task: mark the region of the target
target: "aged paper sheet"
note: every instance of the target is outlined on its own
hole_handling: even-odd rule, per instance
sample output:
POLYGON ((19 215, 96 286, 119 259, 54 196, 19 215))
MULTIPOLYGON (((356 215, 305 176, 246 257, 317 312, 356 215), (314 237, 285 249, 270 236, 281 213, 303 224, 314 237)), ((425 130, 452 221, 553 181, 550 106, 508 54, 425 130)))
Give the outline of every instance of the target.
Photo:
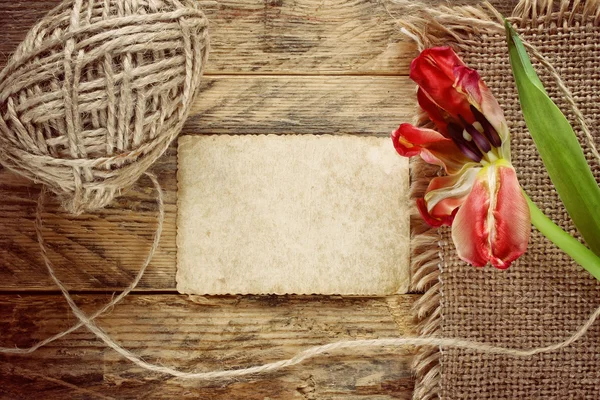
POLYGON ((389 138, 349 136, 313 135, 180 136, 178 154, 177 287, 180 292, 195 294, 309 294, 382 295, 407 292, 409 280, 409 173, 407 160, 397 155, 389 138))

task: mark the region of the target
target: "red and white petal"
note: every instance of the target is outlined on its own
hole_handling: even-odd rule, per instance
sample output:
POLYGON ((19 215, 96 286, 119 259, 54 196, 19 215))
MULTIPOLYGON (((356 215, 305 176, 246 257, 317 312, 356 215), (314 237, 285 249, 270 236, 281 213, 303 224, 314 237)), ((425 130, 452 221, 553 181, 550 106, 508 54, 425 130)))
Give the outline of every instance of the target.
POLYGON ((475 266, 484 266, 489 262, 494 266, 501 269, 508 268, 512 262, 526 251, 531 229, 529 210, 526 201, 518 183, 514 169, 507 162, 500 162, 487 167, 481 170, 476 179, 471 192, 457 214, 452 225, 452 235, 459 257, 475 266))
POLYGON ((428 113, 431 119, 445 135, 446 127, 449 120, 459 121, 463 119, 470 124, 475 123, 475 117, 471 110, 471 106, 476 107, 487 119, 497 132, 502 142, 502 156, 510 161, 510 147, 508 127, 502 111, 497 101, 476 70, 467 67, 450 47, 436 47, 423 51, 411 64, 410 77, 420 86, 417 95, 420 106, 428 113))
MULTIPOLYGON (((500 138, 502 144, 501 149, 501 156, 510 162, 510 140, 508 126, 505 119, 504 114, 498 102, 476 71, 467 67, 456 67, 455 71, 457 78, 457 89, 467 95, 470 104, 477 108, 484 116, 497 132, 500 138)), ((467 122, 472 123, 475 121, 473 114, 470 112, 463 116, 467 122)))
POLYGON ((429 117, 434 123, 438 129, 444 136, 448 137, 447 132, 447 128, 448 122, 452 120, 449 114, 435 103, 427 94, 423 89, 419 88, 417 91, 417 99, 420 107, 427 113, 429 117))
POLYGON ((433 102, 450 114, 457 120, 459 115, 466 116, 470 115, 470 105, 467 95, 456 88, 456 83, 455 68, 466 68, 464 64, 452 49, 448 47, 437 47, 425 50, 411 63, 410 72, 410 78, 417 83, 433 102))
POLYGON ((480 168, 471 167, 463 169, 459 174, 434 178, 430 183, 423 199, 427 205, 427 211, 432 218, 449 220, 447 219, 456 214, 457 210, 464 202, 470 193, 480 168))
POLYGON ((457 209, 451 214, 447 216, 439 217, 433 217, 429 212, 427 208, 427 204, 423 198, 419 198, 416 202, 417 207, 420 214, 423 219, 429 226, 434 227, 439 227, 444 225, 448 226, 452 225, 453 220, 456 213, 457 209))
POLYGON ((482 80, 479 85, 480 86, 479 90, 481 94, 481 104, 478 108, 485 117, 496 130, 503 144, 510 142, 508 126, 503 112, 497 100, 482 80))
MULTIPOLYGON (((454 87, 460 92, 466 94, 469 103, 477 106, 481 104, 482 96, 480 88, 481 79, 477 71, 466 66, 456 66, 454 69, 455 82, 454 87)), ((461 115, 470 123, 475 122, 468 119, 472 114, 469 110, 469 113, 461 115)))
POLYGON ((531 231, 531 221, 529 208, 527 202, 518 182, 515 171, 512 167, 500 167, 497 172, 499 185, 496 195, 493 213, 494 228, 490 233, 491 255, 490 261, 493 266, 503 269, 508 268, 512 262, 522 255, 527 249, 531 231))
POLYGON ((472 162, 460 150, 451 139, 446 138, 439 132, 429 129, 416 127, 410 124, 405 123, 392 133, 391 137, 395 148, 399 154, 406 157, 410 157, 420 155, 422 159, 428 163, 444 167, 448 174, 455 174, 462 170, 465 164, 472 162))
POLYGON ((489 233, 487 217, 491 201, 490 189, 487 180, 480 175, 474 184, 471 192, 456 215, 452 225, 452 236, 459 258, 469 263, 474 266, 481 267, 486 265, 490 258, 489 233))

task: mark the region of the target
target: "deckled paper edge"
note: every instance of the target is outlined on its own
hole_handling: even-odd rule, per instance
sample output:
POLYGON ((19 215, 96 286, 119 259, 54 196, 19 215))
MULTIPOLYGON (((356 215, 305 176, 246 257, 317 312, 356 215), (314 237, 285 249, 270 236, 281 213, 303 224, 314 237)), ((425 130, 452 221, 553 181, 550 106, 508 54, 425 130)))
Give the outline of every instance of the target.
MULTIPOLYGON (((408 275, 393 292, 383 295, 380 293, 357 293, 353 294, 327 293, 302 293, 274 292, 256 293, 252 294, 244 293, 204 293, 208 296, 215 295, 221 296, 234 295, 255 295, 259 296, 266 295, 298 295, 302 296, 311 295, 336 296, 342 295, 346 297, 377 296, 385 296, 405 294, 409 293, 412 287, 411 258, 410 252, 413 245, 409 245, 408 250, 408 258, 405 262, 408 266, 408 275)), ((181 192, 180 181, 182 180, 181 173, 179 166, 179 157, 182 147, 189 143, 194 141, 194 137, 200 135, 183 135, 178 138, 177 163, 178 167, 176 176, 177 192, 177 202, 176 226, 179 226, 180 220, 183 217, 179 211, 181 208, 181 202, 179 194, 181 192)), ((188 287, 181 284, 176 271, 176 289, 180 294, 195 295, 199 295, 188 287)), ((177 269, 179 264, 179 249, 182 244, 179 231, 180 230, 176 229, 176 244, 177 252, 176 263, 177 269)), ((264 137, 275 136, 283 136, 275 134, 247 134, 250 136, 264 137)), ((410 228, 412 225, 412 212, 409 215, 409 232, 408 236, 410 237, 410 228)), ((341 135, 324 134, 318 136, 327 137, 341 136, 341 135)), ((306 134, 286 134, 286 136, 303 136, 306 134)), ((209 135, 201 135, 206 137, 215 136, 222 136, 218 134, 213 134, 209 135)), ((411 166, 409 164, 409 186, 410 184, 410 170, 411 166)), ((371 136, 381 138, 384 136, 371 136)), ((410 187, 409 189, 409 199, 410 197, 410 187)))

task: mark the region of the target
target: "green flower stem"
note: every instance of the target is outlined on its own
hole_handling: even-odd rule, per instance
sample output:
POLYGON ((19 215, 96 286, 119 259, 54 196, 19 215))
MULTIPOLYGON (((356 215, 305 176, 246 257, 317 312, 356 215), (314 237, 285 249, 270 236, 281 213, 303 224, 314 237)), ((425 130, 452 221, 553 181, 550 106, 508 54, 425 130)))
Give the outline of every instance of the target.
POLYGON ((600 258, 585 246, 578 241, 558 226, 545 215, 533 202, 529 197, 525 194, 530 210, 532 224, 545 236, 567 254, 571 257, 597 279, 600 280, 600 258))

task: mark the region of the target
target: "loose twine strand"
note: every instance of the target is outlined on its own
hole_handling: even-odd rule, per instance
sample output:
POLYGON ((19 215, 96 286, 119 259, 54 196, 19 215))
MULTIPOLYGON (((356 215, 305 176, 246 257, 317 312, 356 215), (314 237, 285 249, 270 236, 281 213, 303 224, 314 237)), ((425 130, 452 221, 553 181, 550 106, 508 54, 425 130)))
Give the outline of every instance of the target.
POLYGON ((42 232, 42 217, 47 188, 43 187, 37 203, 35 225, 37 238, 44 262, 52 279, 59 288, 79 322, 68 329, 44 340, 28 348, 0 348, 0 353, 23 354, 32 353, 41 347, 65 336, 79 328, 84 326, 109 347, 131 362, 144 369, 185 379, 206 380, 215 380, 237 378, 249 375, 272 372, 301 363, 308 359, 334 351, 345 349, 376 347, 429 346, 438 346, 458 348, 486 353, 507 355, 515 357, 528 357, 538 354, 554 351, 568 346, 584 336, 600 315, 600 306, 596 309, 582 326, 566 339, 560 342, 542 347, 527 349, 517 349, 492 345, 480 342, 458 338, 419 337, 389 338, 340 341, 310 348, 298 353, 291 358, 248 368, 202 372, 188 372, 148 362, 120 345, 115 341, 101 328, 97 326, 93 320, 117 304, 135 288, 141 279, 159 244, 164 218, 164 202, 161 188, 155 175, 147 172, 146 174, 151 180, 157 192, 158 216, 156 230, 151 248, 136 277, 127 288, 103 307, 90 316, 86 315, 77 305, 64 285, 56 275, 47 253, 47 248, 42 232))
MULTIPOLYGON (((43 187, 37 203, 35 225, 37 238, 44 262, 52 279, 61 291, 73 313, 79 321, 75 325, 28 348, 18 348, 0 347, 0 353, 11 354, 29 354, 46 345, 84 326, 109 347, 131 362, 144 369, 185 379, 208 380, 230 379, 249 375, 272 372, 301 363, 316 356, 338 350, 374 347, 433 346, 458 348, 486 353, 506 355, 516 357, 529 357, 537 354, 555 351, 570 345, 585 335, 600 315, 600 306, 595 310, 581 327, 563 341, 541 347, 526 349, 518 349, 493 345, 460 338, 422 337, 384 338, 365 340, 346 340, 313 347, 298 353, 291 358, 248 368, 202 372, 187 372, 147 362, 116 342, 101 328, 97 326, 94 320, 121 301, 138 285, 159 244, 163 226, 165 210, 162 190, 155 175, 146 172, 157 192, 158 215, 157 225, 152 244, 147 256, 135 278, 127 288, 103 307, 90 316, 86 315, 77 305, 64 285, 56 275, 47 253, 47 249, 42 232, 42 216, 47 188, 43 187)), ((577 106, 571 93, 552 64, 531 44, 525 41, 525 45, 551 74, 573 111, 587 139, 594 156, 600 161, 600 155, 595 145, 594 140, 583 115, 577 106)), ((422 46, 417 36, 402 28, 403 33, 422 46)))
POLYGON ((159 245, 163 228, 164 214, 164 203, 162 191, 155 175, 151 173, 147 172, 145 174, 149 177, 154 185, 157 192, 158 215, 157 222, 157 227, 153 239, 152 245, 145 260, 131 284, 116 297, 88 318, 74 303, 67 290, 62 283, 56 276, 51 262, 48 257, 45 243, 42 232, 42 219, 43 207, 46 195, 47 188, 43 185, 37 204, 35 225, 37 238, 41 251, 43 259, 50 275, 53 280, 61 290, 71 308, 80 321, 68 329, 35 344, 27 348, 18 348, 0 347, 0 353, 15 354, 29 354, 50 343, 67 335, 85 325, 89 327, 86 321, 90 322, 110 309, 122 300, 137 286, 144 274, 159 245), (73 307, 78 309, 77 313, 73 307), (84 318, 79 318, 80 314, 84 318))

